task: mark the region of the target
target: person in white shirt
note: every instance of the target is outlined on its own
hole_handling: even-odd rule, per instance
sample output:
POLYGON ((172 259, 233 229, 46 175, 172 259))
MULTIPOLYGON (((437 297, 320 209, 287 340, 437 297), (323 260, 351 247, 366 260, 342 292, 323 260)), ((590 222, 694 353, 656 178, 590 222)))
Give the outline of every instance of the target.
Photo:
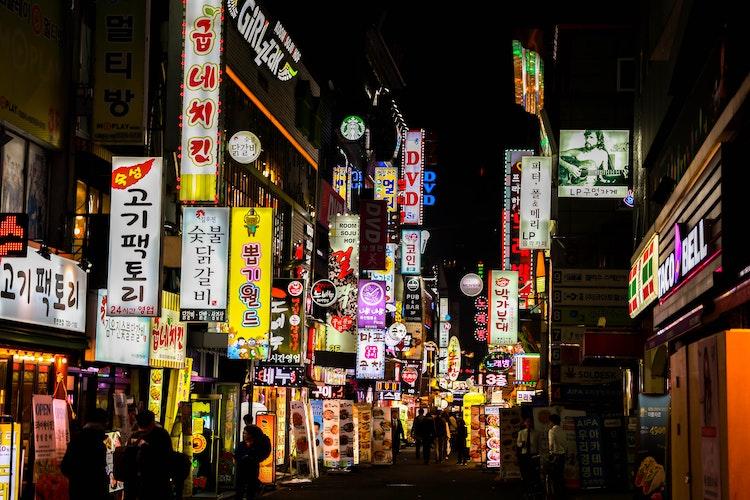
POLYGON ((533 428, 533 420, 527 417, 524 421, 524 428, 519 431, 516 442, 517 450, 519 457, 519 463, 522 479, 526 485, 530 485, 540 478, 534 476, 534 469, 533 458, 538 455, 538 434, 533 428))
POLYGON ((565 498, 565 491, 564 474, 566 450, 567 445, 564 431, 560 425, 561 421, 560 415, 552 414, 549 418, 552 425, 548 432, 550 460, 552 467, 551 476, 555 500, 565 498))

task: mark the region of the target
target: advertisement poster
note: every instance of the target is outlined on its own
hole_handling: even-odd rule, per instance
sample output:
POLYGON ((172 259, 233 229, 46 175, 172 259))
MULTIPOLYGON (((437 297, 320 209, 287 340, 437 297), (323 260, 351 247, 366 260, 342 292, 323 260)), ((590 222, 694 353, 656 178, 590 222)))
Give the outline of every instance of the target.
POLYGON ((602 446, 602 425, 601 421, 598 417, 586 416, 575 418, 576 440, 577 456, 579 464, 582 489, 601 488, 607 485, 606 479, 602 446))
POLYGON ((98 299, 96 333, 95 354, 95 361, 141 366, 148 366, 150 346, 151 319, 142 317, 108 317, 107 312, 107 296, 106 289, 98 289, 97 294, 98 299))
POLYGON ((387 210, 385 201, 369 200, 359 200, 360 212, 360 222, 361 226, 360 237, 360 268, 363 270, 384 270, 386 265, 385 260, 385 254, 387 239, 387 210))
POLYGON ((354 465, 355 461, 355 455, 354 451, 356 431, 355 433, 353 402, 348 400, 339 400, 339 447, 341 458, 340 465, 343 467, 350 467, 354 465))
POLYGON ((330 308, 327 314, 327 336, 331 337, 332 342, 327 341, 327 350, 345 352, 356 352, 356 321, 358 294, 359 256, 359 236, 360 232, 359 217, 355 215, 337 215, 333 219, 329 237, 331 251, 328 264, 329 278, 337 287, 337 302, 330 308))
POLYGON ((54 459, 56 456, 56 447, 53 406, 53 398, 49 395, 32 395, 34 438, 35 461, 45 461, 54 459))
POLYGON ((407 332, 403 342, 404 343, 403 358, 409 360, 423 360, 424 344, 424 326, 420 323, 406 323, 406 328, 407 332))
POLYGON ((485 406, 485 454, 486 452, 485 462, 487 468, 500 468, 502 455, 501 444, 502 442, 500 430, 500 406, 485 406))
POLYGON ((313 434, 315 438, 315 446, 317 453, 317 460, 323 460, 323 450, 324 446, 323 439, 323 410, 324 412, 323 405, 324 401, 321 399, 311 399, 310 404, 312 409, 313 425, 313 434))
POLYGON ((549 249, 549 227, 551 203, 551 157, 526 156, 522 160, 521 190, 520 197, 520 232, 519 249, 549 249))
POLYGON ((358 339, 356 374, 356 379, 383 379, 385 367, 385 330, 361 329, 358 334, 358 339))
MULTIPOLYGON (((276 438, 277 434, 276 415, 269 413, 257 413, 255 419, 256 424, 271 441, 272 449, 276 449, 276 438)), ((261 462, 260 467, 259 479, 262 484, 273 484, 276 479, 276 465, 275 454, 271 453, 266 459, 261 462)))
POLYGON ((403 229, 401 232, 401 275, 419 275, 421 271, 421 230, 403 229))
POLYGON ((205 201, 214 202, 217 196, 216 183, 216 176, 219 159, 219 128, 222 34, 222 0, 186 0, 185 5, 183 76, 182 86, 183 98, 181 121, 180 201, 205 201))
POLYGON ((490 316, 489 327, 489 345, 514 345, 518 340, 518 273, 513 271, 490 270, 489 309, 490 316))
POLYGON ((169 292, 162 292, 162 312, 161 316, 152 320, 151 339, 151 346, 149 362, 151 367, 180 369, 184 367, 186 355, 187 339, 186 324, 179 321, 179 295, 169 292))
POLYGON ((340 400, 323 400, 323 459, 325 467, 336 468, 340 466, 342 460, 339 441, 340 435, 340 400))
POLYGON ((292 430, 292 437, 297 453, 297 460, 307 460, 310 456, 310 444, 308 438, 308 432, 305 405, 302 401, 290 401, 291 426, 292 430))
POLYGON ((113 432, 109 432, 105 433, 106 463, 105 469, 109 480, 108 489, 109 487, 109 493, 113 493, 124 489, 124 483, 115 479, 114 476, 114 453, 116 449, 122 445, 120 432, 117 431, 113 432))
POLYGON ((266 359, 268 354, 268 334, 270 327, 270 304, 272 269, 272 248, 274 216, 272 208, 238 208, 234 207, 231 216, 231 247, 229 289, 229 336, 228 359, 266 359))
POLYGON ((154 412, 156 420, 159 421, 161 417, 163 386, 163 369, 159 368, 152 368, 150 371, 148 401, 148 409, 154 412))
POLYGON ((381 281, 367 280, 359 280, 358 305, 357 312, 358 324, 358 328, 384 329, 386 325, 386 318, 385 301, 386 295, 385 282, 381 281))
POLYGON ((423 225, 423 195, 424 145, 424 130, 418 129, 405 132, 402 157, 404 188, 398 199, 401 206, 401 224, 423 225))
POLYGON ((385 282, 386 304, 386 308, 389 312, 393 312, 395 308, 395 265, 396 253, 398 245, 394 243, 388 243, 386 246, 386 265, 384 271, 370 271, 369 275, 372 280, 381 281, 385 282))
POLYGON ((701 412, 699 417, 701 433, 701 451, 703 498, 721 498, 722 494, 721 455, 722 457, 721 436, 722 432, 719 399, 719 378, 718 369, 719 365, 717 339, 715 335, 698 342, 696 346, 698 353, 698 364, 700 387, 700 406, 701 412))
POLYGON ((108 316, 142 316, 155 317, 159 315, 160 280, 154 278, 160 276, 162 221, 162 157, 112 157, 112 163, 108 287, 108 316))
POLYGON ((375 166, 374 189, 374 198, 377 200, 385 200, 387 204, 387 208, 388 212, 393 213, 398 210, 397 198, 398 180, 398 171, 397 167, 375 166))
POLYGON ((359 463, 368 464, 372 462, 372 414, 373 410, 371 405, 366 403, 361 403, 356 405, 358 417, 358 423, 357 427, 358 437, 359 463))
POLYGON ((408 322, 417 322, 421 323, 423 318, 422 301, 422 282, 420 277, 411 277, 403 276, 404 285, 403 314, 403 321, 408 322))
POLYGON ((20 495, 21 455, 21 426, 17 423, 0 423, 0 500, 17 500, 20 495))
POLYGON ((485 421, 484 406, 480 405, 472 405, 470 409, 470 419, 469 436, 470 440, 469 453, 469 458, 471 462, 477 463, 481 463, 485 454, 484 452, 485 440, 485 421))
POLYGON ((372 412, 372 420, 373 424, 372 439, 372 463, 376 465, 387 465, 393 463, 392 446, 392 421, 391 414, 392 408, 373 407, 372 412))
POLYGON ((607 130, 590 129, 586 130, 560 130, 558 193, 559 197, 605 198, 624 198, 628 191, 630 168, 629 146, 630 134, 629 130, 607 130))
POLYGON ((635 479, 635 486, 640 489, 643 498, 650 499, 656 492, 663 495, 666 481, 667 442, 670 399, 669 395, 653 395, 639 394, 639 419, 640 425, 639 430, 638 467, 635 479))
POLYGON ((180 302, 180 316, 182 321, 226 322, 229 236, 229 207, 185 207, 183 209, 183 221, 181 263, 180 302))
POLYGON ((305 326, 305 303, 304 282, 296 279, 274 278, 271 296, 271 320, 270 351, 268 362, 283 364, 301 364, 302 344, 302 331, 305 326))
MULTIPOLYGON (((521 429, 522 423, 520 408, 516 406, 511 408, 498 408, 500 423, 500 435, 501 443, 500 452, 502 457, 501 462, 502 470, 504 479, 521 479, 521 473, 515 446, 518 433, 521 429)), ((488 416, 487 421, 489 426, 490 420, 488 416)))

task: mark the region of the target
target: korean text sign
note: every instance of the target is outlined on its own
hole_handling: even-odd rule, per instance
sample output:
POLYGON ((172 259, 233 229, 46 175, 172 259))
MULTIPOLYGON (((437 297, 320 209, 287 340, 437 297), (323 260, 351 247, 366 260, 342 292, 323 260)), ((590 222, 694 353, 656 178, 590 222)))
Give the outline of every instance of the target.
POLYGON ((386 321, 385 298, 386 294, 385 289, 385 282, 381 281, 367 280, 359 280, 358 307, 357 315, 359 328, 373 328, 384 329, 386 325, 386 321))
POLYGON ((151 328, 151 319, 144 317, 108 317, 107 312, 107 291, 101 288, 98 292, 98 306, 96 312, 96 331, 95 360, 101 362, 120 363, 130 365, 148 366, 149 351, 151 328))
POLYGON ((419 230, 403 229, 401 235, 401 274, 406 275, 416 275, 420 274, 421 268, 421 234, 419 230))
POLYGON ((162 227, 162 159, 157 157, 150 158, 134 157, 113 157, 112 161, 110 230, 108 286, 108 316, 144 316, 155 317, 159 315, 160 281, 160 254, 162 227))
POLYGON ((304 285, 301 280, 280 278, 274 278, 271 296, 271 321, 270 352, 268 358, 268 362, 283 364, 301 364, 302 342, 302 332, 305 327, 305 302, 304 285))
POLYGON ((520 207, 520 240, 519 245, 521 249, 549 249, 549 230, 551 195, 551 158, 547 157, 527 156, 522 159, 520 207))
POLYGON ((48 261, 35 251, 30 251, 25 258, 11 258, 3 259, 0 271, 0 318, 20 322, 53 327, 80 332, 84 332, 86 323, 86 302, 87 276, 74 261, 52 254, 48 261))
POLYGON ((406 224, 419 225, 423 224, 423 181, 424 159, 424 130, 419 129, 406 131, 403 152, 403 173, 405 188, 399 202, 401 206, 401 223, 406 224))
POLYGON ((397 201, 398 171, 397 167, 378 166, 375 167, 374 192, 374 198, 377 200, 385 200, 387 203, 387 208, 388 212, 396 212, 398 208, 397 201))
POLYGON ((360 200, 360 267, 364 270, 384 270, 386 266, 387 220, 387 213, 385 201, 360 200))
POLYGON ((508 345, 515 344, 518 339, 518 273, 514 271, 507 271, 494 270, 490 271, 489 302, 490 319, 489 324, 489 345, 508 345))
POLYGON ((221 75, 221 39, 222 17, 221 0, 187 0, 185 4, 183 96, 183 105, 181 117, 182 134, 181 143, 181 160, 180 164, 181 178, 180 199, 190 201, 214 201, 216 196, 216 174, 218 162, 218 149, 219 94, 221 75))
POLYGON ((201 321, 222 322, 226 321, 229 232, 229 208, 209 207, 183 207, 183 221, 180 302, 180 313, 182 321, 201 321))
POLYGON ((353 352, 357 349, 355 345, 359 266, 359 217, 355 215, 341 215, 333 218, 332 227, 330 232, 329 279, 336 285, 338 301, 329 310, 327 317, 327 337, 339 335, 340 341, 338 350, 345 352, 353 352))
POLYGON ((151 348, 149 358, 149 364, 153 367, 180 369, 184 368, 186 356, 187 335, 185 323, 179 322, 179 298, 177 294, 163 291, 163 306, 161 316, 153 319, 151 333, 151 348))
POLYGON ((231 359, 266 359, 268 352, 270 321, 270 304, 272 269, 273 208, 238 208, 232 208, 229 298, 229 326, 230 330, 228 356, 231 359))
POLYGON ((388 243, 386 246, 386 266, 384 271, 370 271, 370 278, 374 280, 385 282, 386 292, 386 304, 395 307, 395 292, 394 288, 395 284, 395 258, 398 245, 394 243, 388 243))
POLYGON ((358 337, 356 376, 359 379, 384 379, 385 357, 385 334, 384 330, 363 329, 359 330, 358 337))

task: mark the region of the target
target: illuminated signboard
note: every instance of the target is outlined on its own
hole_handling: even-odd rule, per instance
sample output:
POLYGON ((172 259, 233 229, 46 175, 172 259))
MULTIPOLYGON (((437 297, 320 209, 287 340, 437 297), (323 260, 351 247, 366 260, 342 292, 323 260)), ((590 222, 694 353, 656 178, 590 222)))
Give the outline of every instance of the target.
POLYGON ((560 135, 558 182, 558 197, 598 198, 611 198, 622 199, 627 195, 629 188, 630 156, 630 132, 626 130, 610 130, 589 129, 585 130, 561 130, 560 135))
POLYGON ((381 166, 376 166, 374 178, 374 196, 375 200, 386 200, 388 211, 392 213, 398 210, 397 198, 398 178, 398 169, 395 167, 381 166))
POLYGON ((522 158, 520 205, 520 232, 519 249, 549 249, 549 228, 551 201, 551 157, 526 156, 522 158))
POLYGON ((28 225, 28 216, 24 213, 0 213, 0 258, 7 257, 27 257, 28 225))
POLYGON ((359 379, 383 379, 385 366, 385 330, 364 329, 359 331, 358 338, 356 376, 359 379))
POLYGON ((539 374, 541 358, 539 354, 520 354, 515 356, 516 367, 515 368, 515 377, 516 383, 521 383, 536 382, 539 378, 539 374))
POLYGON ((285 364, 302 364, 302 330, 305 325, 305 314, 304 307, 305 301, 304 284, 300 280, 284 278, 274 278, 271 296, 271 315, 270 350, 267 361, 272 363, 285 364))
POLYGON ((488 326, 488 301, 486 297, 482 296, 477 296, 474 301, 475 312, 474 321, 475 326, 474 333, 475 339, 479 342, 487 342, 488 326))
POLYGON ((450 339, 447 350, 447 367, 446 378, 451 381, 456 381, 460 373, 461 363, 461 350, 458 338, 459 337, 453 336, 450 339))
POLYGON ((435 206, 436 198, 433 192, 436 185, 437 176, 435 172, 427 169, 424 173, 423 189, 424 187, 423 204, 425 206, 435 206))
POLYGON ((695 268, 709 256, 709 249, 706 241, 705 232, 710 229, 703 218, 688 232, 686 224, 676 223, 674 227, 674 249, 663 261, 658 270, 658 297, 662 297, 679 283, 690 275, 695 268))
POLYGON ((420 274, 421 268, 421 234, 420 230, 403 229, 401 236, 401 275, 416 275, 420 274))
POLYGON ((490 345, 508 345, 515 344, 518 340, 518 273, 513 271, 490 270, 489 307, 489 332, 488 341, 490 345))
POLYGON ((647 306, 657 298, 659 283, 658 269, 659 249, 659 241, 658 234, 654 234, 645 246, 636 259, 631 267, 629 276, 628 295, 628 308, 631 318, 636 316, 647 306))
POLYGON ((328 279, 333 282, 337 290, 337 301, 328 309, 327 318, 326 350, 344 352, 356 352, 356 323, 358 292, 360 230, 360 220, 358 215, 338 215, 332 218, 329 236, 330 252, 328 262, 328 279))
POLYGON ((361 117, 355 115, 351 115, 343 118, 340 128, 341 135, 346 139, 350 141, 356 141, 362 138, 366 129, 364 121, 361 117))
POLYGON ((504 203, 502 213, 503 228, 502 237, 502 269, 518 271, 519 275, 519 296, 522 301, 526 301, 532 290, 532 277, 534 273, 531 251, 527 249, 521 249, 519 244, 520 232, 520 209, 521 175, 522 157, 533 155, 534 150, 505 150, 505 172, 504 203))
POLYGON ((424 129, 406 131, 402 160, 404 188, 403 194, 398 201, 401 206, 401 220, 402 224, 423 225, 423 192, 424 150, 424 129))
POLYGON ((515 103, 523 106, 524 110, 532 114, 537 114, 542 110, 544 103, 544 77, 543 58, 535 51, 525 48, 519 40, 512 40, 512 47, 514 74, 515 103))

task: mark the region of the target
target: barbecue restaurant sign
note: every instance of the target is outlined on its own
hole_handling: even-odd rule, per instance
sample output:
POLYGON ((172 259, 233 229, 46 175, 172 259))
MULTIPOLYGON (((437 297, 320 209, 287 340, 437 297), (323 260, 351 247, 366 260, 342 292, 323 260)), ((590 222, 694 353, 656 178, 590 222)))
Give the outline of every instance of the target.
POLYGON ((695 226, 688 231, 686 224, 676 223, 674 227, 674 250, 670 253, 659 267, 658 271, 659 287, 659 299, 691 274, 693 270, 709 257, 709 250, 705 236, 708 224, 705 219, 701 219, 695 226))

